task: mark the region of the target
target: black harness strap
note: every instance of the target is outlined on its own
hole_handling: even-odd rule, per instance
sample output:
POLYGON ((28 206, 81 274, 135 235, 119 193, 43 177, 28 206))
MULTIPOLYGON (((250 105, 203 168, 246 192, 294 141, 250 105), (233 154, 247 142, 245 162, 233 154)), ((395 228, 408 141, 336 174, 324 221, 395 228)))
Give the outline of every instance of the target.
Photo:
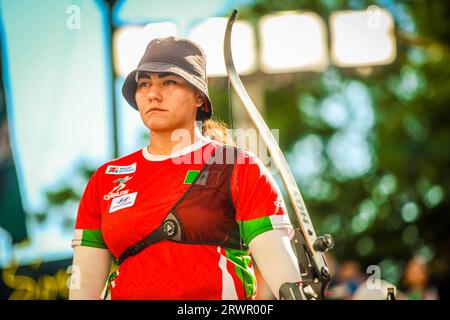
POLYGON ((121 254, 118 261, 120 266, 128 257, 136 255, 142 251, 149 246, 160 241, 175 238, 173 239, 180 238, 180 226, 178 220, 175 215, 171 212, 164 220, 162 224, 156 229, 140 241, 129 247, 121 254))
MULTIPOLYGON (((183 226, 183 219, 186 219, 186 212, 181 210, 179 206, 187 200, 192 193, 193 190, 196 190, 197 197, 199 191, 203 195, 204 193, 215 197, 219 196, 215 192, 211 193, 211 187, 207 186, 205 190, 202 189, 208 177, 208 169, 212 168, 216 160, 220 163, 225 160, 218 156, 224 156, 231 155, 233 159, 231 165, 234 165, 237 155, 237 149, 225 145, 217 149, 214 154, 207 161, 189 188, 181 197, 172 208, 159 227, 152 232, 140 241, 127 248, 120 256, 118 260, 120 266, 128 257, 136 255, 152 244, 165 240, 170 240, 184 243, 215 244, 226 245, 232 247, 236 246, 234 242, 236 237, 240 239, 240 233, 238 228, 231 226, 228 219, 228 228, 225 232, 229 232, 227 238, 216 241, 210 239, 206 240, 192 239, 192 235, 189 237, 190 231, 192 234, 192 225, 188 226, 188 237, 183 226), (226 147, 227 152, 223 153, 226 147), (234 239, 227 239, 231 236, 234 239)), ((229 186, 230 175, 228 177, 226 187, 228 194, 224 203, 221 202, 217 203, 221 206, 226 205, 230 213, 234 215, 235 210, 231 202, 229 186)), ((188 202, 187 206, 194 204, 193 202, 188 202)), ((228 167, 230 174, 233 167, 228 167)), ((206 229, 207 233, 211 230, 206 229)), ((233 218, 234 224, 237 224, 233 218)), ((241 245, 235 248, 241 248, 241 245)))

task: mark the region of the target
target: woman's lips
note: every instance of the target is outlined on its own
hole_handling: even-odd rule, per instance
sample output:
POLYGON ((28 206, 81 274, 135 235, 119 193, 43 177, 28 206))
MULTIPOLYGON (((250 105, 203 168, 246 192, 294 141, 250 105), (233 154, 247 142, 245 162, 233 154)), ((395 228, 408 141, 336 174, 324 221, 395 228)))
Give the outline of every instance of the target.
POLYGON ((166 111, 166 110, 158 108, 155 108, 151 109, 147 112, 151 113, 162 112, 166 111))

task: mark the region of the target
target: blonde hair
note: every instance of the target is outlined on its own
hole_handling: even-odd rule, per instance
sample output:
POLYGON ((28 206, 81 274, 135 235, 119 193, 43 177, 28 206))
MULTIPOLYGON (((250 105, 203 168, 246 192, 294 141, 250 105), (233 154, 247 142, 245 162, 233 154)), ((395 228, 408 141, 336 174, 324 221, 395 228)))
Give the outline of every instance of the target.
POLYGON ((228 125, 222 120, 217 120, 209 119, 202 122, 201 131, 202 135, 210 137, 213 140, 219 141, 219 142, 227 145, 236 146, 236 145, 231 136, 227 134, 228 125))

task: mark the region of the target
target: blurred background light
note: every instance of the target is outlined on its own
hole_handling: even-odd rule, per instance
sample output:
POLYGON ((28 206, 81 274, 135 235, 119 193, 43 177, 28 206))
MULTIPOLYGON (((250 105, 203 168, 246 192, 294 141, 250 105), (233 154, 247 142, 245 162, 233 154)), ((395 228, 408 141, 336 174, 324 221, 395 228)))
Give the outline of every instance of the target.
POLYGON ((435 253, 432 245, 428 245, 424 244, 417 249, 415 253, 418 257, 419 256, 424 259, 425 262, 430 262, 428 261, 432 260, 435 255, 435 253))
POLYGON ((137 65, 149 42, 156 38, 172 36, 177 36, 177 26, 171 22, 163 22, 159 23, 150 23, 143 27, 136 26, 122 27, 116 31, 113 38, 114 58, 114 67, 118 76, 125 77, 131 71, 136 68, 137 65))
POLYGON ((402 219, 406 222, 411 222, 415 221, 418 217, 420 213, 420 210, 416 203, 412 202, 408 202, 402 207, 401 212, 402 219))
POLYGON ((345 127, 350 117, 348 108, 340 100, 339 102, 339 97, 333 96, 329 96, 323 100, 323 101, 320 105, 320 117, 329 125, 334 128, 338 128, 345 127))
POLYGON ((426 194, 424 199, 426 206, 430 208, 434 207, 440 203, 443 200, 444 196, 444 191, 442 187, 438 185, 434 185, 436 186, 431 187, 426 194))
POLYGON ((386 280, 392 283, 398 283, 399 280, 401 276, 402 272, 399 262, 395 260, 391 259, 384 259, 378 264, 380 268, 381 272, 381 278, 386 280))
POLYGON ((392 174, 385 174, 380 179, 378 187, 380 192, 385 195, 389 195, 393 193, 397 190, 397 181, 396 177, 392 174))
POLYGON ((345 131, 334 134, 327 146, 327 152, 336 171, 335 170, 336 177, 343 180, 356 178, 361 176, 368 172, 372 165, 372 155, 370 146, 363 136, 351 131, 345 131))
POLYGON ((379 8, 374 10, 360 11, 341 11, 333 12, 330 17, 331 57, 334 64, 340 67, 348 67, 382 65, 389 64, 393 62, 396 56, 396 42, 394 34, 394 25, 392 15, 387 11, 379 8))
POLYGON ((323 71, 328 65, 328 60, 326 34, 326 28, 322 18, 318 15, 314 13, 303 13, 281 12, 275 14, 267 15, 262 17, 259 22, 260 37, 261 43, 261 55, 260 59, 262 72, 271 73, 279 73, 299 71, 323 71))
POLYGON ((323 155, 324 146, 319 136, 311 134, 304 137, 295 143, 292 153, 289 156, 292 162, 292 169, 294 174, 300 181, 302 185, 316 179, 323 171, 326 167, 326 160, 323 155))
MULTIPOLYGON (((223 47, 223 41, 228 18, 211 18, 194 26, 189 34, 188 38, 197 43, 204 49, 207 60, 207 75, 210 77, 227 76, 224 60, 223 47)), ((233 34, 231 42, 233 58, 237 70, 239 74, 244 75, 254 72, 256 68, 256 58, 255 35, 252 27, 249 22, 241 21, 236 21, 232 29, 233 34)))

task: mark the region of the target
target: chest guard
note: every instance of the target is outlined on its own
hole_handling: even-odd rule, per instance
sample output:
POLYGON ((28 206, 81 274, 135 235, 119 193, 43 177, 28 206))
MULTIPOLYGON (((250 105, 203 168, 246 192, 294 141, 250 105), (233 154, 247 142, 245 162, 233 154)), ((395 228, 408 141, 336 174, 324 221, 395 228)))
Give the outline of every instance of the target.
POLYGON ((119 265, 129 257, 138 254, 147 247, 162 240, 168 240, 182 243, 215 245, 235 249, 248 249, 241 241, 239 226, 236 220, 236 211, 232 201, 230 188, 232 172, 240 149, 225 145, 218 148, 215 152, 206 162, 191 185, 171 209, 159 227, 143 239, 125 250, 119 257, 119 265))

